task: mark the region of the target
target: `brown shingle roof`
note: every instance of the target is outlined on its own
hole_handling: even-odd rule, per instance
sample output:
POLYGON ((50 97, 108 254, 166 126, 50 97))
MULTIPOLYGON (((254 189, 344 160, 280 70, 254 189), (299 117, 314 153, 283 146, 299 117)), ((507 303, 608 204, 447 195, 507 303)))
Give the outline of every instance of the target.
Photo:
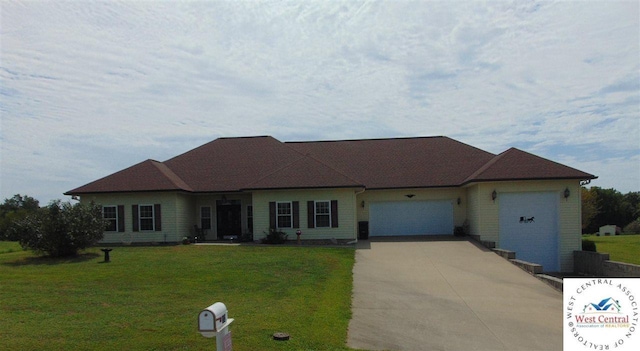
POLYGON ((261 137, 227 138, 220 138, 166 161, 165 164, 197 192, 209 192, 213 191, 224 192, 238 191, 253 182, 275 172, 284 166, 300 158, 300 154, 279 141, 269 136, 261 137))
POLYGON ((110 192, 134 192, 157 191, 164 191, 177 190, 192 191, 192 189, 170 169, 162 163, 154 160, 146 160, 123 170, 80 187, 69 191, 65 194, 101 193, 110 192))
POLYGON ((541 179, 594 179, 593 175, 553 162, 517 149, 509 149, 498 156, 446 137, 432 137, 283 143, 269 136, 262 137, 220 138, 164 162, 148 160, 68 192, 65 194, 180 190, 190 192, 230 192, 246 190, 265 189, 360 187, 375 189, 426 187, 452 187, 482 181, 541 179))
POLYGON ((351 178, 356 179, 370 189, 458 186, 470 174, 494 157, 495 155, 446 137, 420 137, 418 138, 380 139, 315 142, 294 142, 286 143, 301 152, 311 154, 323 163, 330 164, 351 178))
POLYGON ((506 151, 496 156, 467 178, 464 183, 485 181, 516 180, 553 179, 579 179, 583 180, 596 178, 595 176, 535 155, 526 152, 515 148, 511 148, 506 151))
POLYGON ((250 190, 264 189, 321 188, 356 187, 364 187, 363 184, 341 173, 309 156, 305 156, 301 155, 301 157, 272 173, 247 185, 245 189, 250 190))

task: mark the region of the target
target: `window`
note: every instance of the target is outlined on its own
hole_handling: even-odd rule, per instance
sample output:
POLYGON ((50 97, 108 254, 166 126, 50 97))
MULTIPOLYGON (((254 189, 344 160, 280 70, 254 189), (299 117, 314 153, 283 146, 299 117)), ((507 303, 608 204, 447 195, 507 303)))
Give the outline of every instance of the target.
POLYGON ((247 208, 247 228, 250 233, 253 233, 253 209, 252 205, 248 205, 247 208))
POLYGON ((139 223, 141 231, 151 231, 155 230, 154 225, 155 222, 154 217, 154 205, 139 205, 139 223))
POLYGON ((211 207, 207 206, 203 207, 201 207, 201 229, 206 230, 211 229, 211 223, 212 225, 211 218, 211 207))
POLYGON ((333 200, 329 201, 323 200, 325 201, 307 201, 307 227, 310 228, 322 227, 327 228, 338 228, 338 200, 333 200))
POLYGON ((277 228, 292 228, 292 206, 291 202, 276 202, 277 208, 277 228))
MULTIPOLYGON (((132 224, 132 229, 134 232, 143 231, 162 231, 161 204, 147 205, 140 205, 134 204, 132 207, 132 215, 133 219, 132 224)), ((118 210, 123 216, 117 215, 121 218, 124 218, 124 206, 118 206, 118 210)), ((121 220, 119 224, 121 228, 121 231, 124 231, 123 221, 121 220)))
POLYGON ((115 206, 104 206, 103 209, 103 217, 106 221, 107 223, 106 224, 105 231, 112 232, 114 232, 118 230, 118 216, 117 207, 115 206))
POLYGON ((315 227, 331 227, 331 210, 330 201, 315 201, 315 227))

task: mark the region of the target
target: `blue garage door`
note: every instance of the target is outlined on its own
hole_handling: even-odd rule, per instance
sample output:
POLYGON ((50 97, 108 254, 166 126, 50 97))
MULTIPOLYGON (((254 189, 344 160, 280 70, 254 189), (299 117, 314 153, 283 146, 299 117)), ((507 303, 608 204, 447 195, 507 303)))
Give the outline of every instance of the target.
POLYGON ((417 235, 453 235, 453 210, 452 201, 447 200, 445 201, 423 201, 401 202, 383 202, 371 203, 370 208, 369 224, 370 228, 370 236, 394 236, 417 235))
POLYGON ((558 208, 559 194, 551 192, 534 192, 530 193, 504 193, 499 195, 499 222, 500 248, 515 251, 517 259, 539 264, 543 266, 544 271, 553 272, 559 270, 558 240, 558 208))

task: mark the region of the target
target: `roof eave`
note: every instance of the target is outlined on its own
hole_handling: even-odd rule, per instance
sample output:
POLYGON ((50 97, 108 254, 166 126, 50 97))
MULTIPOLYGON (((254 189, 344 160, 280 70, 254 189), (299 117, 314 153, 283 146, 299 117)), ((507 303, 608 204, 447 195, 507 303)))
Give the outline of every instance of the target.
POLYGON ((102 194, 107 194, 130 193, 142 193, 165 192, 178 192, 191 193, 193 192, 188 190, 182 189, 158 189, 154 190, 125 190, 103 191, 77 191, 71 190, 62 194, 68 196, 79 195, 102 194))
POLYGON ((365 185, 339 185, 337 186, 306 186, 284 187, 267 187, 245 188, 239 190, 242 191, 255 191, 276 190, 294 190, 317 189, 336 189, 359 188, 365 188, 365 185))
POLYGON ((491 178, 481 179, 483 178, 469 180, 464 182, 459 185, 464 186, 472 183, 489 182, 517 181, 529 181, 552 180, 574 180, 578 181, 589 180, 597 179, 598 177, 593 175, 589 175, 589 177, 578 177, 574 176, 560 177, 542 177, 520 178, 491 178))

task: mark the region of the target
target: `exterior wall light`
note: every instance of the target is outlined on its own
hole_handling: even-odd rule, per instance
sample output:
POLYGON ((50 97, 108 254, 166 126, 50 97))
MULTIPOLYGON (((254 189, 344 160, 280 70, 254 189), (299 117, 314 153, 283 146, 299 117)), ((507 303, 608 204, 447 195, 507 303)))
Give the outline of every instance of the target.
POLYGON ((495 201, 497 197, 497 193, 495 189, 491 194, 491 197, 494 202, 495 202, 495 201))
POLYGON ((457 199, 457 204, 460 205, 461 203, 461 199, 459 196, 457 199))
POLYGON ((569 199, 568 198, 570 195, 570 190, 568 188, 568 187, 565 189, 563 194, 565 199, 569 199))
POLYGON ((361 203, 361 207, 364 208, 365 208, 365 203, 364 199, 361 203))

